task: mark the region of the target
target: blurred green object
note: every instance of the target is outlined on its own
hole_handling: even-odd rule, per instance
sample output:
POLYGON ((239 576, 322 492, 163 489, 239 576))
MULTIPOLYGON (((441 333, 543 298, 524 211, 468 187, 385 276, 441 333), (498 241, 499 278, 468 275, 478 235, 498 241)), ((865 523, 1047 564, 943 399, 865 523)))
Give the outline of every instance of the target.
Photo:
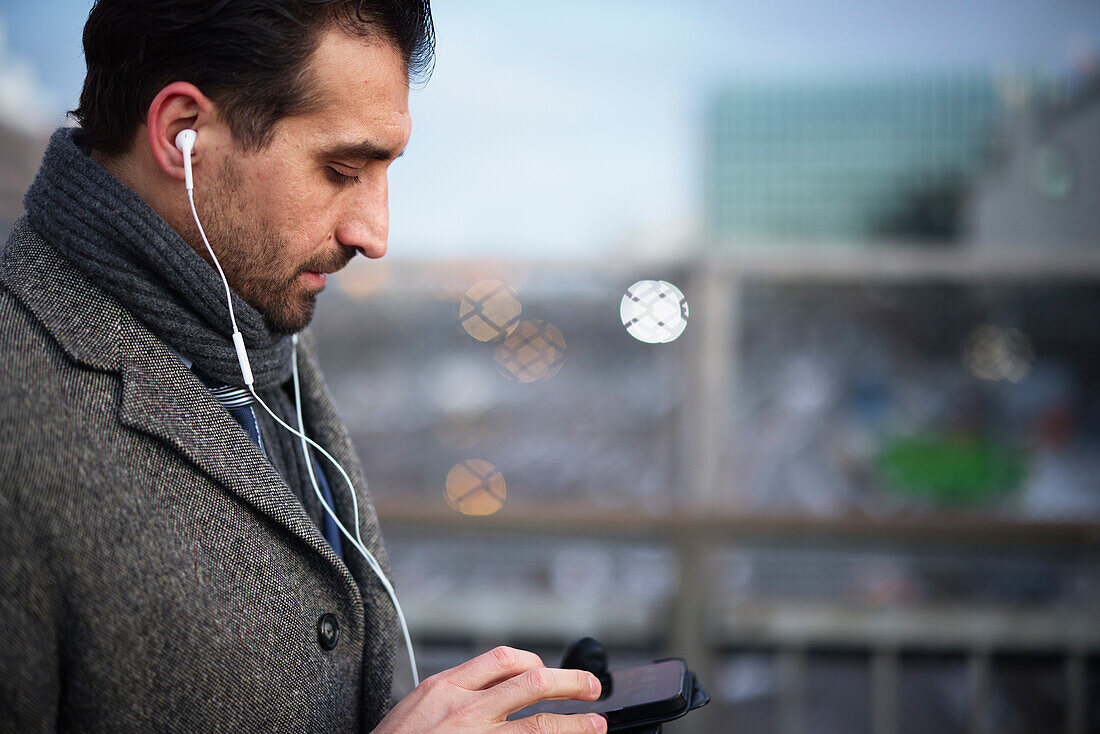
POLYGON ((1025 475, 1025 462, 1022 456, 987 439, 950 436, 925 436, 892 439, 887 443, 876 462, 879 475, 889 487, 914 495, 918 495, 946 504, 972 504, 1002 495, 1016 488, 1025 475))

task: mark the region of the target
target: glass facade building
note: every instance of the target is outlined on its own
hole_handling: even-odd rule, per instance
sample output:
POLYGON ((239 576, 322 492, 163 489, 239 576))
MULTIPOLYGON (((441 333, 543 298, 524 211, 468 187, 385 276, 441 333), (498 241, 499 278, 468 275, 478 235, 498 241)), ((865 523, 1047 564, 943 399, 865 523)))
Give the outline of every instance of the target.
POLYGON ((969 181, 982 169, 991 152, 1004 104, 993 75, 977 74, 859 81, 750 83, 730 84, 717 94, 709 111, 705 165, 706 234, 716 241, 938 239, 947 241, 960 235, 960 203, 969 181))

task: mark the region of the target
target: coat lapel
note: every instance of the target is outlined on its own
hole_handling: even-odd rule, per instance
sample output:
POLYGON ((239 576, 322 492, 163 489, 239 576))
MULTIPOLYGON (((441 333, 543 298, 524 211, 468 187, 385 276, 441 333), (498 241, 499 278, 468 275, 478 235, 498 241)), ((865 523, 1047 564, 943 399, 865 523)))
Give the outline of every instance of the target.
POLYGON ((118 416, 122 424, 155 437, 169 444, 204 473, 249 505, 305 541, 322 554, 337 559, 286 483, 233 419, 189 370, 159 342, 151 345, 135 338, 120 372, 123 384, 118 416))

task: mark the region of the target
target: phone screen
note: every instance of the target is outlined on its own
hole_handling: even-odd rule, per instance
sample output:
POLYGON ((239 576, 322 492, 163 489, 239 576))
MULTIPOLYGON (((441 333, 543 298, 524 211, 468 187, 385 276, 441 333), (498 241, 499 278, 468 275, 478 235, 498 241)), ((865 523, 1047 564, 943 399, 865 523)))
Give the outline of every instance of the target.
POLYGON ((611 695, 604 699, 591 702, 575 700, 555 701, 545 701, 526 708, 512 715, 509 719, 521 718, 542 712, 562 714, 585 713, 600 713, 607 716, 609 723, 638 720, 679 711, 687 705, 686 666, 682 660, 668 660, 641 666, 609 671, 613 682, 611 695))

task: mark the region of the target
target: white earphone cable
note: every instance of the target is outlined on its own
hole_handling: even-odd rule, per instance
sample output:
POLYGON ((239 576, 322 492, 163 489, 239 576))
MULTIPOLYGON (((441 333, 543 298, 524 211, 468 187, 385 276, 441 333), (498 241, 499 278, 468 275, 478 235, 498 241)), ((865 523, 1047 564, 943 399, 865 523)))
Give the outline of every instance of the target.
POLYGON ((339 462, 321 446, 305 434, 297 361, 297 336, 292 337, 294 347, 293 352, 292 369, 297 419, 300 430, 294 429, 277 416, 259 396, 255 389, 243 342, 236 322, 230 288, 226 277, 204 231, 197 213, 192 189, 188 187, 187 194, 192 214, 202 239, 224 285, 235 345, 246 385, 253 397, 279 425, 300 439, 304 458, 314 492, 326 512, 347 540, 363 557, 390 597, 402 631, 408 654, 414 686, 419 686, 419 677, 408 625, 395 591, 372 552, 366 547, 361 538, 358 503, 353 483, 339 462), (312 446, 336 468, 346 483, 352 500, 355 531, 354 538, 324 498, 317 481, 307 446, 312 446))
POLYGON ((205 246, 211 258, 224 285, 232 328, 234 333, 239 333, 239 331, 235 317, 230 288, 219 261, 214 252, 205 233, 198 216, 194 200, 193 191, 188 188, 187 193, 191 210, 193 217, 205 246))
MULTIPOLYGON (((296 434, 301 440, 302 450, 309 476, 314 489, 322 503, 327 510, 328 506, 319 489, 319 485, 314 472, 313 462, 309 460, 309 454, 307 442, 313 443, 305 434, 304 420, 301 401, 298 370, 297 353, 297 333, 291 337, 294 346, 292 366, 292 372, 295 391, 295 406, 298 428, 296 434)), ((358 522, 359 512, 356 494, 353 490, 351 494, 353 509, 353 515, 356 519, 355 531, 358 544, 363 545, 358 522)), ((350 488, 351 484, 341 465, 335 464, 350 488)), ((339 520, 333 516, 334 521, 340 526, 339 520)), ((271 415, 278 421, 278 416, 271 415)), ((325 451, 318 446, 319 451, 325 451)), ((255 394, 250 386, 249 390, 255 394)), ((332 458, 328 457, 331 461, 335 462, 332 458)))

